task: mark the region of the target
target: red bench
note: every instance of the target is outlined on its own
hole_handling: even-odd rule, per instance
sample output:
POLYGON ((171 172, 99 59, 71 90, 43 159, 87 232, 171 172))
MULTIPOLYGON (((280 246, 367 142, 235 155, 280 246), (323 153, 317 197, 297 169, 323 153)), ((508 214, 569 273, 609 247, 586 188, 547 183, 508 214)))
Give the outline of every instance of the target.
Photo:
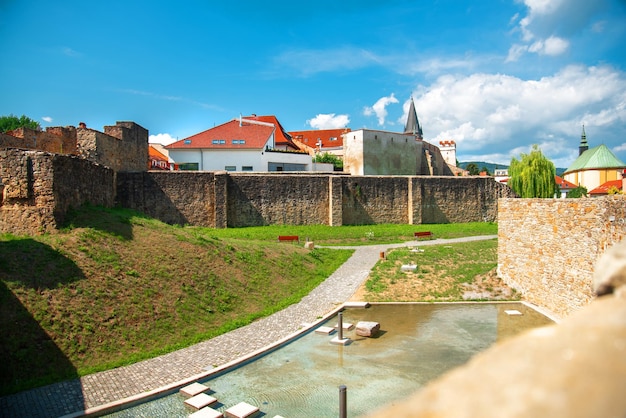
POLYGON ((290 236, 286 235, 284 236, 278 236, 278 241, 280 242, 284 242, 288 241, 293 242, 298 242, 299 244, 299 236, 290 236))
POLYGON ((433 236, 432 232, 428 231, 424 231, 420 232, 416 232, 414 233, 414 237, 419 240, 419 239, 424 238, 432 239, 433 237, 433 236))

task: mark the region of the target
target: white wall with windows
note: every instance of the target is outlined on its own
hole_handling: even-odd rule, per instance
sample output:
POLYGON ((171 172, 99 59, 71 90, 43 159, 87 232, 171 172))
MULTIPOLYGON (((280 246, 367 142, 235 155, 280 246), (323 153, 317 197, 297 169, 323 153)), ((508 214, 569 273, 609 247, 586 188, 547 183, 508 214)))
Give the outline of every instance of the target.
POLYGON ((173 149, 169 151, 170 158, 180 167, 193 170, 196 166, 198 171, 214 171, 253 172, 282 171, 309 171, 313 169, 311 156, 304 153, 278 152, 257 149, 245 150, 227 150, 211 149, 179 150, 173 149))

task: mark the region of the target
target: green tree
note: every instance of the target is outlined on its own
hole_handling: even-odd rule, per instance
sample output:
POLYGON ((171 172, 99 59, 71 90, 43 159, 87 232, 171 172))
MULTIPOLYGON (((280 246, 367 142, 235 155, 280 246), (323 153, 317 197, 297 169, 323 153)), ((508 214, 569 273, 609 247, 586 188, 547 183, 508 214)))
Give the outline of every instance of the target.
POLYGON ((469 175, 479 175, 480 172, 479 171, 478 166, 474 163, 469 163, 468 165, 467 163, 466 169, 469 173, 469 175))
POLYGON ((334 168, 337 170, 342 171, 343 169, 343 160, 337 156, 326 152, 320 155, 316 155, 316 156, 313 160, 313 162, 322 163, 329 163, 333 164, 334 168))
POLYGON ((572 189, 567 193, 566 197, 569 198, 576 198, 587 197, 588 192, 586 188, 582 186, 575 187, 577 188, 572 189))
POLYGON ((556 171, 554 164, 544 156, 537 145, 533 145, 530 154, 522 154, 520 160, 512 158, 509 169, 509 177, 508 184, 514 192, 523 198, 549 198, 554 197, 557 187, 555 179, 556 171))
POLYGON ((36 130, 41 130, 40 124, 34 120, 24 115, 20 117, 11 114, 8 116, 0 116, 0 131, 2 133, 16 129, 20 127, 25 127, 36 130))

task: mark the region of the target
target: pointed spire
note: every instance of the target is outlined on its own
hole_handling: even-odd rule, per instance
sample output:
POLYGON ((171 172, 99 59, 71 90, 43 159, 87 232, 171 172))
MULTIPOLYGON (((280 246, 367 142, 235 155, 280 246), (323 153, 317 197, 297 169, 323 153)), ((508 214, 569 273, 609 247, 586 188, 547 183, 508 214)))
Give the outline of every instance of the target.
POLYGON ((418 120, 412 96, 411 95, 410 107, 408 113, 407 120, 404 133, 407 134, 411 134, 416 135, 418 139, 423 139, 423 132, 418 120))
POLYGON ((579 156, 583 154, 583 153, 589 149, 586 137, 585 129, 583 124, 582 128, 581 141, 579 147, 579 156))

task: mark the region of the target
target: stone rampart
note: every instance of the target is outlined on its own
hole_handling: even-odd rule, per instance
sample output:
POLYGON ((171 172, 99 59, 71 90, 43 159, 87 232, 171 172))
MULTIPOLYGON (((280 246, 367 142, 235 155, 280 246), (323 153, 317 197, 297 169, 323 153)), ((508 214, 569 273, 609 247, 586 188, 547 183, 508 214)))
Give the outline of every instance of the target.
POLYGON ((609 247, 622 240, 626 234, 626 195, 617 195, 587 199, 500 199, 498 203, 498 275, 509 285, 520 291, 525 300, 548 309, 557 317, 564 317, 590 303, 593 298, 592 277, 596 260, 609 247))
POLYGON ((39 131, 23 127, 14 130, 6 133, 0 133, 0 148, 7 148, 12 147, 17 148, 39 150, 49 152, 64 154, 76 154, 76 128, 70 126, 68 127, 50 127, 43 131, 39 131))
POLYGON ((133 122, 117 122, 115 126, 104 126, 104 133, 84 127, 77 128, 77 145, 78 155, 85 158, 111 168, 116 172, 125 171, 138 172, 146 170, 149 158, 148 153, 148 130, 133 122))
POLYGON ((477 177, 385 176, 352 176, 325 174, 248 174, 217 172, 148 172, 144 173, 119 173, 117 198, 120 205, 138 210, 169 223, 216 227, 240 227, 276 224, 299 225, 313 224, 348 225, 391 223, 450 223, 496 221, 498 197, 512 196, 510 189, 490 178, 477 177))
POLYGON ((51 154, 45 152, 14 149, 0 150, 0 231, 18 234, 36 234, 46 232, 52 232, 62 224, 69 209, 79 207, 87 203, 110 207, 114 204, 114 172, 107 168, 74 156, 51 154))

